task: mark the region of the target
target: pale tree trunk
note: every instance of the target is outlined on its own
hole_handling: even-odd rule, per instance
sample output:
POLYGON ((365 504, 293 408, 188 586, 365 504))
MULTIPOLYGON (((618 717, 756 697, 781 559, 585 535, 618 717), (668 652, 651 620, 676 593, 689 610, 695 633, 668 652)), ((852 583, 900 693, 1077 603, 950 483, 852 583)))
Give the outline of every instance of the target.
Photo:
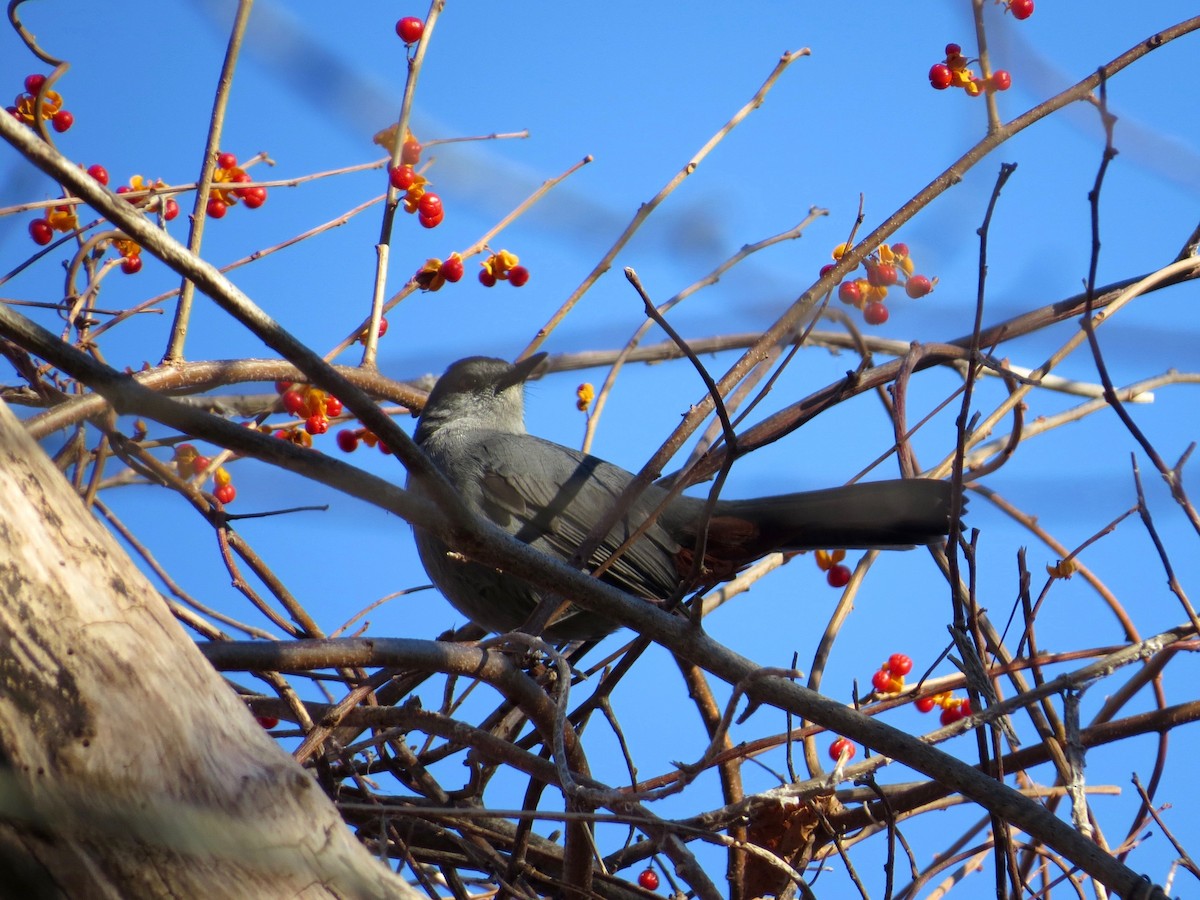
POLYGON ((175 622, 161 596, 93 517, 7 407, 0 403, 0 897, 220 898, 417 896, 417 892, 379 863, 355 840, 318 786, 259 726, 175 622))

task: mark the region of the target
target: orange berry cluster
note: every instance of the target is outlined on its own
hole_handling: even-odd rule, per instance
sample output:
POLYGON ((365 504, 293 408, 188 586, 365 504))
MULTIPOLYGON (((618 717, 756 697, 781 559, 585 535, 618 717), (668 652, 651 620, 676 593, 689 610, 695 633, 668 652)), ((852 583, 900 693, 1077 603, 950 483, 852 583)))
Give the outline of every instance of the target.
POLYGON ((31 239, 40 246, 46 246, 52 241, 55 232, 69 233, 74 231, 80 226, 72 205, 61 205, 47 209, 43 218, 33 219, 29 224, 28 228, 31 239))
POLYGON ((576 404, 578 411, 587 413, 595 397, 595 391, 594 386, 590 383, 585 382, 578 386, 576 392, 576 404))
POLYGON ((289 414, 305 420, 304 431, 309 435, 319 435, 328 432, 329 419, 342 415, 342 402, 317 387, 284 381, 278 381, 275 386, 280 395, 283 407, 289 414))
POLYGON ((428 258, 422 268, 412 277, 422 291, 437 291, 446 283, 456 283, 461 279, 465 271, 462 257, 457 253, 453 253, 444 261, 437 258, 428 258))
POLYGON ((426 228, 434 228, 441 224, 444 219, 444 210, 442 201, 439 195, 427 190, 428 181, 414 170, 414 166, 419 162, 423 147, 410 133, 403 143, 399 164, 389 169, 389 183, 394 189, 405 192, 402 203, 406 212, 410 214, 417 213, 420 224, 426 228))
POLYGON ((1068 579, 1072 577, 1078 569, 1078 565, 1073 558, 1059 560, 1056 564, 1046 566, 1047 574, 1053 579, 1068 579))
MULTIPOLYGON (((402 193, 401 204, 407 213, 416 214, 421 225, 426 228, 435 228, 445 220, 444 204, 440 196, 429 190, 430 182, 414 168, 420 161, 424 146, 409 132, 405 133, 398 164, 388 169, 389 186, 402 193)), ((515 287, 521 287, 529 281, 530 273, 526 267, 519 265, 518 257, 505 249, 491 254, 481 263, 480 282, 490 288, 500 281, 507 281, 515 287)), ((413 279, 423 291, 437 291, 447 282, 457 282, 461 276, 462 259, 457 253, 445 261, 434 258, 427 259, 413 279)), ((397 22, 397 32, 407 44, 418 41, 424 24, 410 16, 397 22), (407 22, 412 30, 406 32, 403 27, 407 22)), ((375 135, 374 141, 394 152, 399 127, 393 126, 375 135)))
POLYGON ((831 551, 819 550, 815 552, 815 560, 819 569, 826 573, 827 583, 834 588, 841 588, 847 585, 851 577, 851 570, 841 562, 846 557, 846 551, 840 549, 831 551))
MULTIPOLYGON (((482 263, 478 281, 490 288, 500 281, 506 281, 515 287, 521 287, 529 281, 529 270, 519 264, 519 257, 506 250, 501 250, 488 256, 482 263)), ((459 281, 465 272, 462 257, 457 253, 453 253, 444 261, 437 258, 428 258, 412 279, 422 291, 437 291, 448 282, 453 283, 459 281)))
MULTIPOLYGON (((161 214, 163 221, 171 221, 179 215, 179 205, 173 197, 161 197, 153 192, 160 192, 170 187, 167 183, 159 179, 148 179, 136 174, 130 178, 128 185, 118 186, 115 191, 119 196, 135 192, 148 191, 152 192, 145 197, 126 197, 126 201, 141 209, 161 214)), ((107 185, 109 180, 108 172, 102 167, 97 165, 88 169, 89 174, 103 185, 107 185)))
MULTIPOLYGON (((845 280, 839 285, 838 296, 841 301, 860 310, 867 324, 875 326, 885 324, 890 314, 884 303, 891 287, 902 284, 909 298, 920 298, 932 292, 939 279, 913 273, 915 269, 907 244, 897 243, 893 245, 882 244, 862 262, 866 277, 845 280)), ((832 256, 838 261, 851 247, 844 242, 833 249, 832 256)), ((833 268, 833 264, 826 264, 819 273, 823 276, 833 268)))
MULTIPOLYGON (((34 242, 41 246, 49 244, 55 232, 69 233, 79 228, 78 219, 73 207, 69 205, 60 205, 47 210, 44 218, 35 219, 29 223, 29 233, 34 242)), ((164 221, 170 221, 179 214, 178 204, 173 197, 163 197, 152 193, 142 198, 127 197, 129 202, 149 212, 158 212, 164 221)), ((126 274, 135 274, 142 269, 141 246, 129 238, 118 238, 111 243, 121 258, 121 270, 126 274)), ((137 191, 159 191, 170 186, 161 180, 151 181, 134 174, 128 186, 122 185, 116 189, 116 194, 127 194, 137 191)), ((94 164, 87 169, 87 173, 101 185, 108 186, 110 178, 109 173, 102 165, 94 164)))
MULTIPOLYGON (((878 694, 895 694, 901 692, 905 686, 904 677, 912 671, 913 661, 908 655, 896 653, 890 656, 872 676, 872 686, 878 694)), ((955 698, 949 691, 935 695, 919 698, 915 703, 916 708, 923 713, 930 712, 935 706, 943 709, 940 720, 942 725, 947 725, 970 715, 972 711, 969 698, 955 698)))
POLYGON ((971 715, 972 710, 969 698, 956 698, 949 691, 935 695, 918 699, 915 703, 916 708, 923 713, 928 713, 936 707, 941 707, 940 723, 945 726, 971 715))
MULTIPOLYGON (((47 77, 41 74, 31 74, 24 79, 25 92, 17 96, 16 106, 8 107, 7 112, 26 125, 33 125, 39 118, 50 121, 56 132, 66 132, 74 123, 74 116, 62 107, 62 98, 58 93, 46 87, 47 77)), ((65 204, 48 208, 44 217, 32 220, 28 227, 31 239, 40 246, 46 246, 53 240, 55 232, 66 234, 79 230, 78 218, 72 205, 65 204)), ((139 244, 127 238, 114 241, 113 245, 121 257, 121 270, 127 274, 134 274, 142 269, 139 244)), ((175 199, 152 195, 131 201, 148 211, 159 212, 166 222, 178 216, 179 209, 175 199)), ((159 190, 168 186, 160 181, 151 183, 135 175, 129 186, 118 187, 116 193, 120 194, 132 191, 159 190)), ((94 164, 85 170, 98 183, 107 186, 109 182, 109 173, 102 165, 94 164)))
POLYGON ((929 71, 929 80, 932 87, 937 90, 944 90, 951 87, 962 88, 968 96, 978 96, 985 92, 998 91, 1006 91, 1011 85, 1011 75, 1005 70, 997 70, 986 78, 979 78, 970 67, 970 61, 962 53, 960 45, 950 42, 945 48, 945 61, 934 64, 929 71))
POLYGON ((221 219, 226 215, 229 207, 237 205, 240 200, 248 209, 256 209, 262 206, 267 198, 267 189, 263 187, 246 187, 254 178, 238 165, 237 157, 233 153, 223 152, 218 157, 217 166, 213 174, 214 187, 206 207, 207 215, 214 219, 221 219))
POLYGON ((898 693, 904 689, 905 684, 904 677, 912 671, 913 665, 912 659, 905 654, 895 653, 890 656, 872 676, 872 685, 876 692, 881 694, 898 693))
POLYGON ((509 251, 503 249, 489 255, 481 264, 482 269, 478 276, 480 283, 487 287, 492 287, 499 281, 506 281, 515 287, 522 287, 528 282, 530 275, 529 271, 525 266, 519 265, 519 258, 509 251))
MULTIPOLYGON (((179 213, 178 202, 172 197, 163 197, 152 193, 143 198, 125 197, 128 202, 149 212, 158 212, 164 222, 173 220, 179 213)), ((113 245, 122 258, 121 269, 126 274, 135 274, 142 269, 141 246, 128 237, 113 241, 113 245)), ((116 193, 122 195, 145 191, 160 191, 170 186, 160 179, 151 180, 135 174, 127 185, 117 186, 116 193)), ((102 184, 107 185, 109 177, 107 172, 99 165, 89 168, 89 173, 102 184)))
POLYGON ((338 432, 336 439, 339 449, 346 453, 354 452, 361 443, 369 447, 377 447, 384 455, 390 455, 391 451, 389 447, 380 440, 377 435, 365 428, 345 429, 338 432))
POLYGON ((20 122, 32 126, 39 118, 50 122, 56 132, 63 133, 70 129, 74 123, 74 115, 62 107, 62 97, 57 91, 43 88, 48 76, 35 73, 27 76, 24 81, 25 91, 17 95, 14 106, 6 107, 6 111, 20 122))
POLYGON ((181 443, 175 447, 172 461, 180 478, 187 478, 198 476, 206 479, 210 474, 214 482, 214 496, 223 505, 231 503, 236 497, 236 489, 232 482, 232 475, 223 467, 218 467, 210 473, 211 461, 209 457, 199 454, 195 446, 189 443, 181 443))

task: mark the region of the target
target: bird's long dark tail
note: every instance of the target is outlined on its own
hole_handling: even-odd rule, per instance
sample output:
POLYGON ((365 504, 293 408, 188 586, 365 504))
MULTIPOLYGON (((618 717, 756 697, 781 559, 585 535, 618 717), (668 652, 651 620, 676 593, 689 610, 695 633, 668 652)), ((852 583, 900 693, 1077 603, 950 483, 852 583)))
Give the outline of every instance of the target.
POLYGON ((931 543, 945 536, 949 530, 953 496, 951 483, 928 479, 905 479, 855 484, 842 487, 756 499, 719 502, 709 527, 709 552, 735 557, 741 549, 749 560, 775 550, 801 550, 831 548, 898 548, 931 543))

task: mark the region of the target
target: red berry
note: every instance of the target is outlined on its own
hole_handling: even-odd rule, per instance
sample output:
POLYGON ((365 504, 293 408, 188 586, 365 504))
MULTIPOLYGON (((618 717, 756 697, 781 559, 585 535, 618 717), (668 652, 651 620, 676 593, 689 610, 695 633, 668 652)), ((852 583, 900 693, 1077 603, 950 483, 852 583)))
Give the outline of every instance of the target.
POLYGON ((897 243, 891 246, 891 248, 896 257, 903 258, 909 256, 909 247, 904 243, 897 243))
POLYGON ((456 255, 448 258, 440 265, 440 273, 447 282, 454 283, 459 281, 464 273, 464 266, 461 258, 456 255))
POLYGON ((639 874, 638 879, 639 886, 646 890, 652 891, 657 890, 660 884, 659 876, 653 869, 648 867, 639 874))
POLYGON ((385 318, 381 318, 379 328, 377 333, 377 337, 382 337, 387 334, 388 328, 388 322, 385 318))
POLYGON ((1023 20, 1027 19, 1033 14, 1034 8, 1034 4, 1033 0, 1010 0, 1009 6, 1009 10, 1017 20, 1023 20))
POLYGON ((163 217, 165 221, 170 221, 177 217, 179 212, 179 207, 177 201, 172 198, 167 198, 164 203, 163 210, 163 217))
POLYGON ((945 90, 951 85, 953 78, 952 73, 949 67, 943 63, 937 63, 930 68, 928 77, 931 85, 935 90, 945 90))
POLYGON ((7 113, 18 121, 23 123, 24 119, 16 106, 9 106, 5 108, 7 113))
POLYGON ((407 191, 415 181, 417 177, 415 172, 411 165, 400 165, 389 168, 389 180, 391 185, 398 190, 403 191, 407 191))
POLYGON ((359 438, 355 431, 348 429, 342 429, 337 433, 336 442, 339 448, 346 453, 354 452, 357 448, 359 444, 359 438))
POLYGON ((922 697, 915 702, 915 705, 918 710, 923 713, 929 713, 934 707, 936 705, 933 697, 922 697))
POLYGON ((526 267, 517 265, 508 271, 508 280, 511 285, 518 288, 523 286, 529 281, 530 273, 526 267))
POLYGON ((96 181, 103 185, 108 185, 110 179, 109 174, 105 168, 98 164, 94 164, 87 169, 88 174, 96 181))
POLYGON ((958 703, 944 708, 939 720, 943 726, 948 725, 967 717, 971 715, 971 708, 969 699, 965 698, 958 703))
POLYGON ((948 59, 962 55, 961 54, 961 46, 955 43, 948 43, 945 47, 945 54, 948 59))
POLYGON ((229 504, 236 498, 236 489, 233 484, 226 484, 216 488, 213 495, 223 504, 229 504))
POLYGON ((45 75, 35 73, 26 77, 24 81, 25 91, 32 95, 36 95, 39 91, 46 80, 45 75))
POLYGON ((343 404, 338 398, 331 396, 327 396, 325 400, 325 414, 329 417, 335 417, 341 415, 343 408, 343 404))
POLYGON ((888 671, 881 669, 873 674, 872 681, 872 685, 877 692, 884 693, 889 693, 893 691, 893 680, 888 671))
POLYGON ((218 219, 222 218, 226 215, 228 207, 225 202, 218 197, 213 197, 208 200, 206 208, 208 214, 211 218, 218 219))
POLYGON ((856 281, 846 281, 839 286, 838 293, 839 300, 844 303, 851 305, 858 305, 862 299, 862 292, 861 288, 856 281))
POLYGON ((237 165, 237 158, 233 153, 225 152, 218 155, 217 166, 223 169, 234 169, 237 165))
POLYGON ((874 286, 887 286, 894 285, 898 279, 898 274, 895 266, 884 263, 879 263, 868 268, 868 283, 874 286))
POLYGON ((838 588, 844 587, 850 580, 851 576, 851 572, 849 568, 843 564, 836 564, 829 569, 826 576, 827 582, 831 587, 838 588))
POLYGON ((120 268, 124 274, 135 274, 141 270, 142 266, 142 261, 140 255, 123 257, 120 268))
POLYGON ((405 44, 410 45, 419 41, 423 33, 424 23, 420 18, 409 16, 400 19, 396 24, 395 28, 397 34, 405 44))
POLYGON ((863 316, 865 321, 869 324, 875 326, 884 324, 889 319, 889 312, 886 306, 881 302, 875 301, 867 304, 863 310, 863 316))
POLYGON ((1006 91, 1011 85, 1011 77, 1009 72, 1005 70, 997 70, 992 75, 990 81, 993 88, 997 91, 1006 91))
POLYGON ((823 277, 835 268, 835 264, 827 264, 822 266, 819 272, 819 276, 823 277))
POLYGON ((283 407, 289 414, 297 416, 308 412, 307 407, 307 402, 302 389, 298 390, 290 390, 282 395, 283 407))
POLYGON ((929 278, 923 275, 913 275, 907 281, 905 285, 906 292, 910 298, 918 298, 926 295, 932 291, 932 284, 929 278))
POLYGON ((267 195, 267 189, 263 187, 246 188, 241 194, 243 201, 248 209, 256 209, 262 206, 265 202, 267 195))
POLYGON ((423 214, 418 215, 418 219, 421 225, 426 228, 434 228, 441 224, 444 219, 444 211, 440 210, 433 216, 427 216, 423 214))
POLYGON ((840 760, 844 751, 847 760, 852 759, 856 752, 856 746, 845 737, 839 737, 830 744, 829 751, 830 757, 836 762, 840 760))
MULTIPOLYGON (((132 192, 133 188, 127 185, 121 185, 116 188, 115 193, 119 195, 126 194, 132 192)), ((126 200, 131 203, 137 203, 139 202, 138 198, 131 197, 127 197, 126 200)))
POLYGON ((270 716, 256 716, 256 721, 265 729, 270 730, 277 726, 279 722, 278 718, 270 716))
POLYGON ((65 132, 71 128, 74 122, 73 114, 64 109, 60 109, 52 118, 52 123, 54 130, 60 133, 65 132))
POLYGON ((400 161, 402 165, 414 166, 419 160, 423 149, 421 144, 413 138, 409 138, 404 142, 400 161))
POLYGON ((48 221, 44 219, 35 219, 30 222, 28 227, 29 233, 34 242, 40 246, 44 246, 50 243, 53 239, 53 230, 48 221))
POLYGON ((283 394, 293 387, 293 382, 285 380, 279 380, 274 383, 274 388, 278 394, 283 394))
POLYGON ((192 459, 191 466, 193 474, 198 475, 204 473, 209 466, 211 462, 210 458, 202 455, 197 455, 192 459))
POLYGON ((903 676, 909 674, 912 670, 913 666, 913 662, 911 658, 904 654, 897 653, 891 655, 888 660, 887 665, 888 670, 895 676, 903 676))
POLYGON ((312 435, 317 435, 327 433, 329 422, 325 415, 321 413, 317 413, 310 416, 305 423, 305 430, 312 435))
POLYGON ((417 206, 419 215, 428 218, 435 218, 443 212, 443 205, 439 195, 435 193, 426 192, 420 199, 417 206))
POLYGON ((494 287, 497 281, 496 277, 485 269, 481 269, 478 276, 480 283, 487 287, 494 287))

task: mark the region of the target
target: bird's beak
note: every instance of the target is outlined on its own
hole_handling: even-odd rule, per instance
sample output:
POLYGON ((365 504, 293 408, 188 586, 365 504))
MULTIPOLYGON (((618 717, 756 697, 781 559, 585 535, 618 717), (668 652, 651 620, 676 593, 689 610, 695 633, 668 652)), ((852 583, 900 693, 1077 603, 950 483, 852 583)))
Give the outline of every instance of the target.
POLYGON ((528 381, 542 365, 549 355, 545 352, 539 352, 515 363, 513 369, 505 379, 501 388, 505 388, 528 381))

